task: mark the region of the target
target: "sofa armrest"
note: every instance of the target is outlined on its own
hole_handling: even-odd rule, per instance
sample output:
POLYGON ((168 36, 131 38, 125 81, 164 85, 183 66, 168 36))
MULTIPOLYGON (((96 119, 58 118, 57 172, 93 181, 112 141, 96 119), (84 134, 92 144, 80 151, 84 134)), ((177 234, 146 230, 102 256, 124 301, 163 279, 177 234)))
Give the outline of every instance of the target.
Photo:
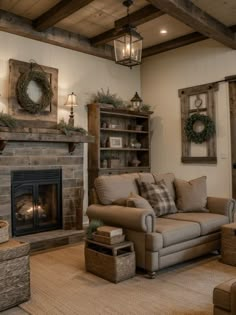
POLYGON ((213 213, 225 215, 229 217, 230 221, 230 222, 234 222, 235 205, 236 203, 234 199, 228 198, 211 197, 207 197, 207 209, 211 212, 213 213))
POLYGON ((153 210, 150 210, 138 208, 126 207, 114 205, 103 205, 93 204, 88 207, 87 211, 87 215, 89 219, 98 219, 102 220, 106 224, 118 226, 129 229, 134 230, 138 232, 145 232, 149 233, 154 232, 155 228, 155 215, 153 210))

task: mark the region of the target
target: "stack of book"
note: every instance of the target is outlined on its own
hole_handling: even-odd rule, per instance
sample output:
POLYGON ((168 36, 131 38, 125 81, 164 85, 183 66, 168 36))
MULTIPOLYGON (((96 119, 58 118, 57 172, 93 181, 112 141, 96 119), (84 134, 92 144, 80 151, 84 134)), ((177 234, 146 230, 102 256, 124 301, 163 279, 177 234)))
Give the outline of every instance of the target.
POLYGON ((99 226, 94 234, 93 232, 93 239, 98 242, 111 245, 117 244, 123 242, 125 238, 125 236, 123 233, 123 229, 121 228, 110 226, 100 226, 100 228, 99 226))

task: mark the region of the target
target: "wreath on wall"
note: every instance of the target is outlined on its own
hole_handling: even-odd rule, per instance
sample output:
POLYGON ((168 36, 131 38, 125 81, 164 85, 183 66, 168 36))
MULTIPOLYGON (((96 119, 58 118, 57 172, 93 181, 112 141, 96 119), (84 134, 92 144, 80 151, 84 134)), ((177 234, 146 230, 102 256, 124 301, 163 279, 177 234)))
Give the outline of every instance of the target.
POLYGON ((188 141, 200 144, 210 139, 215 133, 215 124, 213 120, 208 116, 206 115, 202 115, 198 113, 196 113, 192 115, 186 120, 185 129, 185 133, 187 137, 188 141), (194 130, 194 126, 196 122, 199 122, 203 124, 203 130, 199 132, 194 130))
POLYGON ((32 114, 36 114, 42 111, 50 105, 53 96, 53 92, 49 81, 46 74, 41 67, 42 71, 33 70, 33 67, 38 64, 31 64, 31 69, 20 76, 17 82, 16 91, 17 99, 21 107, 28 112, 32 114), (35 81, 40 88, 42 92, 42 96, 39 102, 35 102, 29 97, 28 92, 28 86, 31 81, 35 81))

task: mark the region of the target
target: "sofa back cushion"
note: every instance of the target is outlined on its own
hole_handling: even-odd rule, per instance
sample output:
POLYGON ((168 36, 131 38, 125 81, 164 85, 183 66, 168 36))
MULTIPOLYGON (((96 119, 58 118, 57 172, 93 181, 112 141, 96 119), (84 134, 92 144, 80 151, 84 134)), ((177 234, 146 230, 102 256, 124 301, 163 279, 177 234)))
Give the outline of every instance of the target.
POLYGON ((95 179, 94 185, 99 199, 101 203, 101 204, 108 205, 121 198, 129 198, 127 197, 131 194, 130 193, 138 194, 138 191, 137 186, 135 180, 139 177, 137 173, 133 173, 131 174, 112 175, 108 176, 99 176, 99 177, 95 179))
POLYGON ((202 176, 202 177, 187 181, 180 179, 175 179, 175 185, 177 198, 176 202, 178 210, 185 212, 198 211, 202 211, 205 209, 207 201, 206 177, 207 176, 202 176))
POLYGON ((156 183, 160 182, 162 179, 165 183, 166 187, 167 187, 170 194, 174 201, 176 198, 176 196, 174 183, 175 177, 173 173, 165 173, 161 174, 153 173, 153 177, 154 177, 156 183))

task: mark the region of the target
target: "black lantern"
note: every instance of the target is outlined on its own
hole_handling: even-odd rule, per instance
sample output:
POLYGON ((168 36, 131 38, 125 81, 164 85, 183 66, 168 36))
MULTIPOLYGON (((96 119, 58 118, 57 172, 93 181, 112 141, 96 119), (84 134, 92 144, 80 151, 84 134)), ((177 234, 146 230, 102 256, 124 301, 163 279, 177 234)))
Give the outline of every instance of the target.
POLYGON ((131 99, 132 107, 134 110, 140 110, 142 105, 142 100, 140 96, 139 96, 137 92, 136 92, 133 98, 131 99))
MULTIPOLYGON (((118 38, 114 40, 114 46, 116 63, 132 68, 134 66, 141 64, 142 50, 142 39, 143 39, 140 34, 136 31, 134 27, 128 23, 129 24, 124 26, 124 30, 125 34, 118 38)), ((123 2, 123 5, 127 7, 127 15, 129 21, 129 7, 133 4, 133 0, 127 0, 123 2)))

